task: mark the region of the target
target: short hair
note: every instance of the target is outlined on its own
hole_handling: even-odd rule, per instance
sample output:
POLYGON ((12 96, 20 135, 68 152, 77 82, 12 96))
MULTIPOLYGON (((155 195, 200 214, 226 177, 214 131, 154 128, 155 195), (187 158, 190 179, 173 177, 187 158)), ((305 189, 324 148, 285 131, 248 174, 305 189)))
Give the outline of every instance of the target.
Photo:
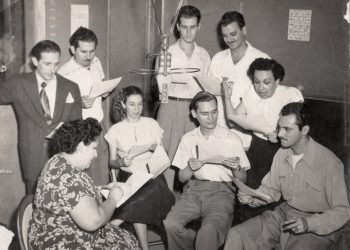
POLYGON ((296 123, 298 126, 300 131, 306 125, 310 126, 311 117, 311 113, 310 110, 306 104, 301 102, 293 102, 284 106, 281 111, 281 115, 284 116, 294 114, 296 118, 296 123))
POLYGON ((88 42, 94 42, 96 47, 98 44, 98 39, 94 32, 91 30, 84 27, 80 26, 72 35, 69 40, 70 45, 73 46, 75 47, 73 48, 78 48, 79 44, 79 41, 88 42))
POLYGON ((195 95, 191 101, 190 106, 190 110, 198 111, 197 110, 199 101, 200 102, 209 102, 213 100, 217 103, 217 98, 212 94, 207 91, 200 91, 195 95))
POLYGON ((32 57, 34 57, 39 61, 41 58, 41 54, 45 52, 59 53, 60 56, 61 52, 59 45, 53 41, 49 40, 43 40, 35 44, 30 53, 31 58, 32 57))
POLYGON ((265 58, 256 58, 250 65, 247 72, 249 77, 253 82, 254 78, 254 73, 256 70, 263 71, 267 71, 271 70, 273 74, 275 80, 280 79, 278 80, 283 81, 285 75, 285 71, 283 66, 279 63, 273 59, 265 58))
POLYGON ((132 95, 140 95, 144 99, 142 90, 139 87, 132 85, 125 88, 121 89, 119 93, 113 100, 111 110, 111 119, 113 123, 116 123, 122 120, 126 117, 126 111, 122 105, 121 102, 126 103, 128 97, 132 95))
POLYGON ((102 128, 99 124, 97 120, 93 118, 89 118, 85 119, 80 119, 66 122, 59 128, 55 131, 53 136, 49 143, 49 150, 51 154, 55 154, 63 152, 70 154, 74 153, 79 143, 82 142, 86 145, 88 145, 97 140, 97 137, 101 134, 102 128))
POLYGON ((180 21, 181 17, 186 18, 198 17, 197 18, 197 24, 199 24, 201 19, 201 14, 199 9, 191 5, 185 5, 180 8, 177 20, 177 23, 180 24, 181 20, 180 21))
POLYGON ((223 27, 235 22, 239 25, 240 29, 242 29, 245 25, 245 21, 243 16, 240 12, 234 11, 228 11, 230 12, 226 12, 222 17, 219 23, 220 27, 223 27))

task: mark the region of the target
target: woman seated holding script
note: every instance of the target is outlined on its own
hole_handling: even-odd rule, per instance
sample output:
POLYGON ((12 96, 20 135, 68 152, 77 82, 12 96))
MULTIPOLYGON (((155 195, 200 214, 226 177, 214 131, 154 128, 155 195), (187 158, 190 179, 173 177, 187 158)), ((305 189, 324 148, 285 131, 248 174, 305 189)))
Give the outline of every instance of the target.
MULTIPOLYGON (((147 152, 157 150, 156 147, 162 147, 161 140, 163 132, 159 125, 154 119, 141 116, 143 109, 143 95, 141 90, 135 86, 129 86, 121 90, 119 98, 114 100, 112 111, 113 121, 121 120, 111 127, 105 136, 109 146, 110 154, 110 164, 111 168, 121 168, 118 177, 118 181, 126 181, 132 173, 136 171, 149 172, 150 170, 146 164, 135 165, 136 160, 143 156, 136 156, 131 153, 133 146, 145 146, 147 152)), ((149 181, 117 210, 116 214, 116 218, 122 221, 133 223, 136 233, 141 245, 142 249, 148 249, 147 230, 147 224, 162 225, 162 221, 170 210, 175 201, 174 196, 167 186, 164 176, 162 174, 157 177, 149 181)))
POLYGON ((109 222, 117 203, 127 190, 126 184, 112 184, 107 200, 103 201, 101 194, 90 177, 85 172, 96 155, 97 139, 101 132, 101 128, 96 119, 88 118, 64 123, 53 135, 50 147, 55 154, 46 164, 39 178, 34 200, 33 216, 29 228, 29 249, 140 249, 136 238, 128 232, 109 222))
POLYGON ((252 85, 242 98, 240 104, 234 109, 231 103, 230 98, 232 91, 232 82, 223 82, 223 86, 224 92, 226 113, 227 119, 232 121, 231 115, 262 115, 266 121, 268 126, 263 129, 267 132, 253 131, 253 136, 250 148, 247 154, 251 164, 251 168, 247 173, 247 185, 255 189, 259 187, 263 178, 270 170, 273 158, 279 147, 277 136, 277 124, 280 112, 283 106, 292 102, 303 102, 303 97, 301 93, 297 88, 279 85, 284 80, 285 72, 283 66, 274 60, 266 58, 257 58, 250 65, 247 73, 252 81, 252 85))

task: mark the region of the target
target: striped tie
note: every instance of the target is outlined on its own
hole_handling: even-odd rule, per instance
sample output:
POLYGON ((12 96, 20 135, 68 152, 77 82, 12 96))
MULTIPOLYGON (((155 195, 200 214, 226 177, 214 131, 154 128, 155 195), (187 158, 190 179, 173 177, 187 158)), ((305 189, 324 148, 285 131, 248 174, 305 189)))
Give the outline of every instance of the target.
POLYGON ((47 85, 47 83, 46 82, 42 82, 41 86, 42 88, 40 92, 40 101, 44 112, 44 116, 46 119, 48 124, 51 124, 51 117, 49 101, 46 93, 45 88, 47 85))

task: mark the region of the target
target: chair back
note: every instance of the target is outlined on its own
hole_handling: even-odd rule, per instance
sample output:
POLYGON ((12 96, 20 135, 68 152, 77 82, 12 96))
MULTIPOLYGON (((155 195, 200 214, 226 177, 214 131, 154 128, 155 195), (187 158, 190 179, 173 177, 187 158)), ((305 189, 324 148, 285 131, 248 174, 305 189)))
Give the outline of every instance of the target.
POLYGON ((17 213, 17 232, 21 250, 27 250, 28 248, 28 233, 29 223, 32 217, 33 205, 33 195, 25 195, 27 196, 23 197, 19 205, 17 213))

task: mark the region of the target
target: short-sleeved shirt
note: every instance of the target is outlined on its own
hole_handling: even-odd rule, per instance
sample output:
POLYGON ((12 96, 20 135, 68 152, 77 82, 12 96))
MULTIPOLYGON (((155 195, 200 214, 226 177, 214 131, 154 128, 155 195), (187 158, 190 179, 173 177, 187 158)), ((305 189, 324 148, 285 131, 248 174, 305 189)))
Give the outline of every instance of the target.
MULTIPOLYGON (((198 146, 198 158, 203 161, 221 156, 226 158, 231 157, 239 157, 241 167, 246 170, 250 169, 250 164, 248 160, 239 137, 228 129, 217 125, 212 135, 207 138, 204 137, 201 132, 199 127, 184 135, 181 140, 174 158, 172 164, 180 169, 185 169, 190 158, 197 158, 196 146, 198 146)), ((194 172, 194 175, 197 179, 202 180, 228 182, 232 181, 232 171, 220 165, 214 164, 204 164, 204 166, 198 170, 194 172)))
MULTIPOLYGON (((92 85, 96 83, 99 84, 103 84, 102 81, 105 77, 100 60, 96 57, 94 57, 91 63, 89 68, 84 67, 80 65, 75 62, 74 57, 72 57, 69 61, 60 67, 57 73, 64 77, 76 83, 79 87, 82 96, 88 96, 91 91, 92 85)), ((103 117, 102 101, 102 97, 100 96, 96 98, 92 107, 87 109, 82 109, 82 114, 84 119, 91 117, 96 119, 100 122, 102 121, 103 117)))
POLYGON ((184 51, 180 47, 179 40, 176 43, 170 46, 168 50, 171 54, 171 69, 178 68, 197 68, 201 71, 195 73, 177 74, 172 74, 171 77, 173 83, 170 86, 168 95, 170 96, 184 98, 191 98, 197 93, 201 90, 199 86, 192 77, 198 75, 207 75, 211 61, 210 57, 208 53, 204 48, 199 46, 195 42, 194 46, 194 50, 191 58, 187 57, 184 51))
MULTIPOLYGON (((301 92, 297 88, 278 85, 272 97, 266 99, 262 99, 256 92, 253 85, 249 89, 246 94, 243 98, 243 102, 247 110, 247 115, 258 115, 263 114, 266 120, 270 125, 268 129, 275 132, 280 112, 283 107, 287 104, 293 102, 303 102, 304 99, 301 92)), ((263 139, 267 140, 267 137, 260 133, 254 132, 255 135, 263 139)))
POLYGON ((81 198, 88 196, 94 198, 98 206, 102 203, 102 198, 101 194, 97 189, 92 180, 86 173, 72 166, 61 155, 54 155, 48 162, 43 170, 39 179, 34 201, 33 217, 30 223, 29 232, 29 243, 30 249, 124 249, 138 249, 136 239, 127 232, 109 223, 93 232, 85 231, 78 227, 70 215, 70 213, 77 205, 81 198))
POLYGON ((161 140, 163 132, 163 129, 159 126, 158 122, 151 118, 145 117, 141 117, 139 121, 135 122, 129 122, 125 119, 120 122, 113 125, 108 131, 105 136, 106 141, 116 146, 118 155, 123 158, 127 155, 131 147, 135 145, 140 145, 151 144, 155 142, 159 143, 161 140))
MULTIPOLYGON (((245 54, 240 61, 234 64, 232 58, 231 51, 229 48, 219 52, 212 58, 212 60, 209 71, 209 75, 221 79, 226 76, 229 80, 234 82, 232 94, 231 98, 231 102, 234 108, 236 108, 240 102, 240 98, 243 98, 249 88, 253 84, 247 73, 248 69, 250 65, 255 59, 260 58, 270 58, 267 54, 262 52, 254 47, 248 42, 247 43, 248 46, 245 54)), ((218 96, 218 112, 219 110, 218 124, 224 127, 227 127, 226 122, 224 110, 224 106, 222 98, 218 96)), ((246 134, 240 133, 240 131, 233 129, 234 132, 239 135, 242 140, 243 144, 245 148, 249 147, 251 139, 251 136, 246 134)))

